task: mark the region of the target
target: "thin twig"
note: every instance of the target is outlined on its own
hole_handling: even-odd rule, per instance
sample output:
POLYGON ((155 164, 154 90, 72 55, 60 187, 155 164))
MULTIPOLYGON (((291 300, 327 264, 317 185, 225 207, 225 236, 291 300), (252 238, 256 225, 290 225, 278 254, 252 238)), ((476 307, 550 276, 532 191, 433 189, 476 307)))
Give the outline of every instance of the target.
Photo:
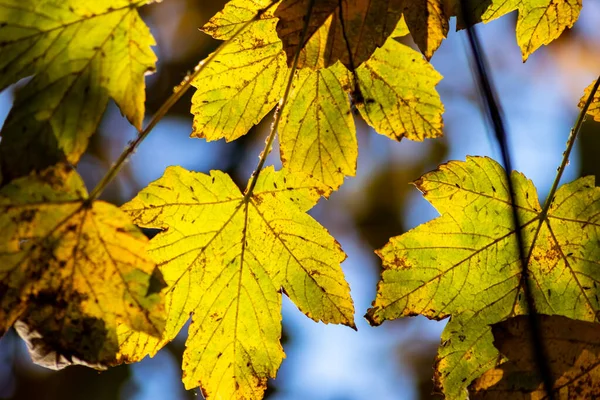
POLYGON ((248 201, 252 194, 257 182, 259 176, 264 166, 267 157, 271 150, 281 119, 282 113, 287 103, 291 90, 301 51, 306 38, 313 7, 316 0, 310 0, 307 11, 307 15, 304 19, 303 29, 301 33, 299 44, 294 56, 285 91, 277 107, 271 127, 270 132, 266 140, 265 147, 259 157, 258 165, 253 173, 249 184, 244 195, 244 201, 248 201))
POLYGON ((139 133, 135 140, 130 143, 96 186, 89 195, 88 202, 95 200, 103 191, 119 172, 127 159, 134 153, 136 149, 168 112, 187 91, 191 87, 192 83, 219 54, 226 48, 229 43, 237 37, 252 23, 261 18, 263 14, 275 4, 278 0, 272 0, 269 5, 258 11, 254 17, 243 24, 227 41, 223 43, 210 55, 196 66, 193 73, 185 77, 183 81, 176 88, 173 94, 162 104, 146 127, 139 133))
POLYGON ((554 199, 555 194, 565 169, 569 161, 569 157, 577 137, 585 120, 587 112, 593 100, 594 96, 600 85, 600 77, 599 77, 584 105, 580 111, 579 115, 567 141, 567 148, 563 154, 563 158, 559 167, 552 186, 541 211, 538 217, 538 224, 534 233, 531 245, 530 250, 527 256, 527 262, 528 264, 532 256, 533 250, 540 232, 542 226, 547 217, 548 212, 554 199))
POLYGON ((540 214, 542 221, 546 217, 563 174, 569 162, 569 157, 577 137, 586 118, 587 113, 596 93, 600 86, 600 77, 598 77, 584 105, 580 111, 579 115, 567 141, 567 146, 563 156, 562 162, 557 171, 557 173, 547 198, 546 199, 542 210, 540 214))
POLYGON ((530 342, 537 368, 542 379, 548 400, 553 400, 555 396, 553 390, 554 382, 545 347, 539 316, 537 312, 530 282, 530 275, 519 215, 515 204, 516 192, 510 175, 513 169, 507 141, 507 135, 501 111, 495 96, 495 91, 487 70, 485 55, 482 49, 467 6, 467 0, 461 0, 462 18, 466 23, 469 42, 474 59, 480 88, 494 129, 495 137, 499 144, 503 162, 505 166, 510 199, 513 223, 516 234, 521 271, 520 285, 523 287, 528 313, 527 313, 532 333, 530 342))

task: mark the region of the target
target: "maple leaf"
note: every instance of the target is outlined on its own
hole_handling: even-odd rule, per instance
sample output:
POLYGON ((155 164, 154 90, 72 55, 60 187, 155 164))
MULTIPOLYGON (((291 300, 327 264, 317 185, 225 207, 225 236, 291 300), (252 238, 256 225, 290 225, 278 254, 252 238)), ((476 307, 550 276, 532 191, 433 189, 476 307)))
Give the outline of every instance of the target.
POLYGON ((272 2, 264 1, 255 3, 244 0, 235 0, 227 3, 224 9, 212 18, 202 29, 216 39, 228 40, 227 46, 196 78, 192 84, 198 89, 193 96, 191 112, 194 116, 192 136, 214 140, 224 138, 228 141, 234 140, 247 133, 251 127, 261 121, 280 99, 288 72, 281 44, 275 33, 275 21, 268 12, 259 20, 254 22, 238 36, 231 38, 233 34, 246 22, 251 20, 257 12, 272 2))
POLYGON ((109 97, 113 98, 123 113, 136 128, 140 129, 144 113, 145 90, 144 75, 154 70, 156 58, 150 47, 155 44, 148 28, 138 15, 137 8, 149 2, 145 0, 68 0, 64 1, 38 0, 1 0, 0 5, 0 90, 25 77, 33 77, 17 94, 14 105, 3 127, 0 150, 5 178, 27 175, 33 169, 42 169, 59 161, 77 162, 85 150, 89 139, 96 129, 107 105, 109 97), (36 157, 21 156, 35 150, 36 157))
POLYGON ((101 201, 88 202, 85 186, 78 174, 65 165, 60 165, 16 180, 0 189, 0 335, 17 321, 22 332, 29 337, 36 352, 34 359, 47 366, 57 368, 72 363, 81 363, 100 368, 126 361, 130 362, 140 360, 134 357, 124 357, 119 348, 118 331, 125 326, 159 337, 164 329, 165 317, 161 289, 153 290, 153 284, 163 280, 154 264, 145 254, 147 239, 117 207, 101 201))
MULTIPOLYGON (((152 183, 130 202, 121 207, 141 226, 164 230, 150 241, 149 252, 159 265, 169 287, 166 297, 168 315, 165 340, 173 339, 192 313, 193 315, 183 359, 184 383, 187 388, 200 386, 208 398, 262 399, 267 378, 274 377, 284 355, 280 344, 281 328, 281 291, 287 294, 303 313, 314 320, 329 323, 340 323, 354 327, 353 317, 354 309, 340 265, 345 256, 339 245, 326 230, 306 213, 329 189, 314 180, 285 171, 275 172, 271 166, 261 172, 252 196, 245 197, 227 174, 214 170, 209 175, 191 172, 179 167, 169 167, 162 178, 152 183)), ((133 335, 129 341, 135 347, 144 346, 153 355, 164 343, 133 335)))
POLYGON ((355 127, 350 104, 345 88, 349 85, 348 71, 339 62, 334 66, 316 71, 305 69, 298 71, 287 105, 283 112, 279 131, 280 139, 281 158, 284 165, 291 170, 309 174, 330 187, 337 188, 343 183, 344 176, 355 176, 358 151, 355 127))
MULTIPOLYGON (((587 114, 593 117, 594 120, 600 122, 600 90, 596 90, 594 96, 590 105, 588 109, 587 114)), ((586 88, 585 92, 578 105, 580 109, 583 107, 589 97, 592 90, 596 84, 596 80, 586 88)))
MULTIPOLYGON (((466 388, 473 379, 493 366, 499 355, 492 345, 489 325, 526 312, 523 293, 523 278, 515 230, 512 225, 512 209, 504 169, 490 158, 468 157, 466 162, 451 162, 424 176, 415 183, 426 199, 440 212, 441 216, 391 240, 385 247, 377 252, 382 259, 384 268, 376 299, 366 316, 374 326, 390 319, 421 314, 433 319, 452 317, 444 332, 438 358, 436 381, 448 398, 463 398, 466 394, 466 388)), ((546 216, 542 214, 533 183, 514 171, 511 176, 516 194, 515 203, 519 216, 525 249, 530 255, 528 269, 536 308, 539 313, 560 315, 579 320, 596 321, 600 312, 600 302, 597 295, 600 273, 594 267, 600 260, 596 245, 600 191, 594 187, 594 177, 581 178, 558 189, 546 216)))
POLYGON ((372 57, 357 69, 357 75, 361 92, 364 97, 364 101, 358 104, 358 108, 365 121, 379 133, 399 141, 403 137, 413 140, 421 141, 425 138, 441 137, 443 124, 442 117, 444 110, 440 97, 434 87, 443 79, 438 72, 415 51, 393 39, 388 39, 384 46, 376 50, 372 57))
MULTIPOLYGON (((565 29, 571 28, 578 19, 582 6, 582 0, 487 0, 472 2, 467 6, 473 21, 489 22, 516 10, 518 11, 518 17, 516 29, 517 42, 522 52, 523 61, 526 61, 531 54, 543 45, 547 45, 559 37, 565 29)), ((456 15, 461 15, 460 8, 460 0, 450 0, 450 7, 455 11, 456 15)))
POLYGON ((381 46, 395 29, 401 18, 400 6, 401 0, 331 0, 315 1, 309 14, 308 11, 311 0, 282 0, 275 13, 275 17, 280 18, 277 27, 277 32, 283 43, 283 47, 287 55, 288 64, 290 66, 299 46, 303 47, 300 58, 298 67, 311 66, 311 62, 305 64, 304 59, 313 59, 304 53, 304 47, 315 47, 320 49, 323 61, 319 66, 327 67, 333 65, 339 60, 347 67, 352 68, 367 60, 376 49, 381 46), (305 43, 300 43, 305 18, 309 18, 305 43))
MULTIPOLYGON (((559 316, 540 315, 540 325, 544 334, 543 338, 548 355, 549 367, 554 377, 554 395, 559 398, 580 399, 591 399, 600 397, 600 335, 597 323, 578 321, 559 316)), ((503 399, 509 397, 513 399, 537 399, 546 398, 546 393, 538 373, 538 368, 531 351, 523 351, 531 346, 531 330, 527 316, 519 316, 493 325, 492 330, 495 345, 502 354, 508 358, 509 362, 489 370, 469 386, 470 399, 503 399)))
POLYGON ((442 42, 447 36, 449 29, 449 17, 445 8, 443 2, 448 0, 404 0, 402 4, 402 10, 404 19, 416 44, 428 60, 433 56, 434 52, 438 49, 442 42))
MULTIPOLYGON (((474 22, 490 22, 514 11, 518 11, 518 18, 516 30, 517 42, 521 49, 524 61, 541 46, 549 44, 561 35, 565 29, 571 28, 577 20, 582 7, 582 0, 480 0, 476 1, 464 1, 470 20, 474 22)), ((465 25, 462 10, 461 0, 405 0, 402 4, 402 12, 414 40, 427 59, 431 58, 448 34, 449 26, 448 21, 451 16, 459 16, 457 28, 462 29, 465 25)))
MULTIPOLYGON (((193 136, 214 140, 222 138, 233 140, 244 134, 257 123, 282 99, 284 82, 290 76, 281 42, 275 31, 277 13, 298 12, 306 3, 289 4, 263 0, 255 2, 232 0, 204 26, 203 30, 218 39, 230 40, 225 48, 193 83, 198 89, 193 98, 194 130, 193 136), (266 11, 243 32, 233 36, 240 28, 267 6, 266 11), (293 9, 285 11, 284 5, 293 9)), ((358 151, 355 126, 347 93, 354 90, 355 84, 353 75, 338 61, 326 68, 328 62, 321 57, 324 53, 317 36, 328 35, 329 25, 319 27, 300 55, 302 63, 323 66, 314 70, 310 68, 299 69, 294 76, 287 106, 283 109, 279 128, 281 157, 284 166, 292 171, 304 173, 337 190, 346 176, 355 176, 358 151)), ((418 53, 391 39, 367 61, 357 69, 358 85, 367 97, 364 102, 357 102, 359 110, 368 123, 380 133, 394 139, 406 137, 415 141, 442 135, 442 105, 435 87, 442 78, 418 53)), ((394 37, 405 35, 408 31, 403 21, 394 20, 389 26, 394 37)), ((317 9, 329 3, 317 2, 317 9)), ((360 10, 366 4, 360 3, 354 11, 360 10)), ((384 5, 376 2, 377 8, 384 5)))

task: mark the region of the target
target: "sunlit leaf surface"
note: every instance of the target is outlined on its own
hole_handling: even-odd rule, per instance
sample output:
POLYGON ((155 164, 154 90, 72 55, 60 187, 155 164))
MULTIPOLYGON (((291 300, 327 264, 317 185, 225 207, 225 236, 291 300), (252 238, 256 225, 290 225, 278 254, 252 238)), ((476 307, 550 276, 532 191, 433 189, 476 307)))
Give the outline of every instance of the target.
POLYGON ((19 319, 20 332, 33 341, 36 354, 33 359, 47 366, 57 368, 73 363, 81 363, 100 368, 124 362, 138 361, 142 358, 134 354, 125 355, 121 352, 118 331, 124 329, 141 331, 159 338, 164 330, 165 317, 161 291, 162 277, 145 252, 147 239, 116 206, 100 201, 86 202, 87 192, 79 176, 64 164, 37 174, 18 179, 0 189, 0 334, 4 332, 19 319))
MULTIPOLYGON (((279 127, 281 157, 284 167, 307 174, 334 189, 340 188, 345 176, 355 176, 358 152, 355 127, 351 109, 351 99, 355 102, 362 115, 376 131, 396 140, 405 137, 414 140, 441 136, 443 107, 435 87, 442 78, 417 52, 391 39, 380 49, 373 51, 383 44, 387 36, 399 37, 408 34, 408 28, 397 12, 380 19, 377 13, 392 9, 395 4, 379 1, 360 1, 348 3, 348 23, 355 24, 351 40, 356 40, 356 75, 341 64, 351 67, 346 46, 340 47, 337 56, 329 49, 330 33, 340 34, 332 24, 339 6, 337 2, 315 2, 308 26, 308 40, 299 55, 299 68, 296 72, 279 127), (371 47, 362 49, 363 43, 373 43, 371 47)), ((233 0, 204 26, 203 30, 218 39, 229 40, 222 51, 193 82, 197 89, 193 99, 194 129, 193 136, 214 140, 220 139, 233 140, 245 134, 267 114, 282 98, 284 85, 289 73, 285 58, 297 50, 303 22, 292 17, 308 11, 309 1, 273 3, 265 0, 255 1, 233 0), (276 19, 284 44, 275 31, 276 19), (260 10, 265 10, 257 21, 252 20, 260 10)))
POLYGON ((234 140, 245 134, 269 112, 280 99, 288 72, 281 44, 275 32, 276 21, 266 13, 263 19, 254 22, 235 38, 230 39, 233 34, 243 27, 243 23, 252 20, 256 13, 271 2, 265 1, 256 3, 243 0, 235 0, 228 3, 223 11, 214 16, 202 29, 216 39, 229 40, 225 48, 192 83, 197 89, 192 99, 191 111, 194 116, 193 131, 192 136, 215 140, 224 138, 228 141, 234 140))
MULTIPOLYGON (((376 299, 366 317, 376 326, 385 320, 420 314, 436 320, 452 316, 451 322, 446 329, 438 358, 437 382, 449 398, 463 398, 470 381, 486 370, 480 367, 487 361, 480 358, 486 353, 489 363, 495 356, 488 325, 524 313, 523 280, 505 173, 499 164, 489 158, 469 157, 466 162, 451 162, 424 176, 414 184, 440 213, 440 217, 394 238, 379 252, 384 268, 376 299)), ((600 191, 594 187, 594 177, 582 178, 559 188, 537 235, 541 209, 534 185, 521 174, 513 172, 511 176, 517 195, 516 201, 525 247, 531 254, 528 267, 536 306, 539 313, 555 314, 586 321, 596 321, 600 308, 598 297, 600 251, 597 246, 600 191)))
MULTIPOLYGON (((600 122, 600 90, 597 90, 594 95, 592 101, 588 110, 587 114, 593 117, 594 120, 600 122)), ((583 96, 580 101, 579 106, 581 108, 584 106, 595 84, 595 82, 587 87, 583 96)))
POLYGON ((396 140, 406 137, 412 140, 422 141, 426 138, 434 138, 442 135, 443 122, 442 117, 444 109, 435 87, 443 77, 417 52, 393 39, 389 39, 384 46, 376 51, 370 59, 358 68, 357 73, 361 94, 364 99, 357 107, 365 120, 379 133, 396 140))
MULTIPOLYGON (((280 344, 281 330, 281 292, 287 294, 303 313, 316 321, 339 323, 354 327, 352 301, 340 265, 345 256, 339 245, 326 230, 306 213, 329 190, 317 182, 289 172, 276 172, 270 167, 261 173, 253 194, 246 199, 227 174, 214 170, 208 175, 188 171, 179 167, 169 167, 161 178, 150 185, 122 208, 141 226, 165 230, 151 240, 150 253, 158 263, 169 287, 166 299, 168 318, 165 339, 173 339, 192 313, 192 320, 183 358, 184 382, 187 388, 200 386, 207 398, 261 399, 268 378, 275 376, 284 355, 280 344)), ((162 344, 134 335, 128 340, 135 347, 146 346, 150 353, 155 353, 162 344)))
POLYGON ((145 0, 0 0, 0 90, 25 77, 33 77, 17 94, 14 105, 3 127, 0 154, 5 178, 25 175, 33 169, 41 169, 62 160, 76 163, 86 149, 90 136, 95 132, 110 98, 114 99, 122 112, 137 129, 141 128, 144 112, 145 90, 144 75, 154 70, 156 58, 151 49, 155 42, 148 28, 138 15, 137 8, 149 2, 145 0), (36 156, 23 157, 26 152, 36 156))
POLYGON ((283 112, 280 128, 281 157, 283 164, 293 171, 300 171, 310 175, 334 189, 342 184, 344 176, 355 176, 358 151, 355 127, 350 104, 345 88, 350 78, 346 69, 339 63, 332 67, 315 71, 308 69, 303 69, 298 72, 287 106, 283 112))

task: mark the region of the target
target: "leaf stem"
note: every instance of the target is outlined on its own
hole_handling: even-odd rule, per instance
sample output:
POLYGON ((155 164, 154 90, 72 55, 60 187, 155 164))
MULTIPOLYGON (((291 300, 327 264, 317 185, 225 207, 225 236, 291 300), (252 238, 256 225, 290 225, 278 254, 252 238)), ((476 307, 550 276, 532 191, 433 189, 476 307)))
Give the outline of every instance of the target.
POLYGON ((536 307, 530 280, 529 261, 533 244, 528 252, 524 249, 525 244, 521 227, 520 218, 516 205, 516 191, 511 178, 512 170, 511 158, 508 147, 507 134, 502 115, 491 79, 488 75, 488 68, 484 53, 475 30, 467 5, 468 0, 462 0, 460 3, 464 20, 467 27, 467 35, 475 63, 479 86, 485 103, 487 107, 488 115, 493 125, 496 139, 499 144, 505 169, 510 199, 513 223, 516 235, 519 258, 521 265, 521 274, 519 286, 522 287, 528 312, 527 313, 531 331, 530 343, 532 354, 546 393, 549 400, 554 400, 554 380, 549 362, 539 317, 536 307))
POLYGON ((354 105, 359 104, 363 104, 365 100, 360 87, 360 83, 359 79, 354 62, 353 55, 350 42, 348 37, 344 18, 343 9, 343 0, 338 0, 338 17, 340 21, 341 30, 344 41, 346 46, 346 50, 348 55, 348 66, 352 74, 353 80, 353 84, 351 96, 354 105))
POLYGON ((192 73, 186 76, 180 84, 174 89, 174 93, 165 101, 153 116, 148 124, 138 135, 134 141, 130 142, 115 162, 96 186, 91 192, 87 201, 90 202, 98 198, 106 187, 115 177, 119 172, 127 159, 132 155, 141 143, 151 132, 168 112, 181 98, 187 91, 191 87, 192 83, 219 54, 226 48, 229 43, 237 37, 252 23, 261 18, 263 14, 273 6, 279 0, 272 0, 267 6, 259 10, 253 18, 245 22, 227 41, 223 43, 212 53, 198 64, 192 73))
POLYGON ((577 137, 586 118, 587 113, 596 93, 600 86, 600 77, 598 77, 585 103, 580 112, 573 128, 570 133, 569 137, 567 141, 567 146, 563 156, 562 162, 557 171, 557 173, 552 186, 546 199, 540 215, 541 222, 546 218, 546 217, 563 174, 569 162, 569 157, 577 137))
POLYGON ((273 143, 282 117, 282 113, 287 103, 291 90, 295 74, 299 60, 299 56, 303 48, 307 34, 312 10, 316 0, 310 0, 307 10, 307 16, 304 20, 303 28, 301 34, 299 43, 295 53, 284 93, 276 109, 270 131, 265 143, 265 146, 259 157, 259 161, 256 168, 251 177, 250 182, 244 194, 244 201, 248 201, 252 194, 257 182, 259 176, 264 166, 266 159, 272 148, 273 143))

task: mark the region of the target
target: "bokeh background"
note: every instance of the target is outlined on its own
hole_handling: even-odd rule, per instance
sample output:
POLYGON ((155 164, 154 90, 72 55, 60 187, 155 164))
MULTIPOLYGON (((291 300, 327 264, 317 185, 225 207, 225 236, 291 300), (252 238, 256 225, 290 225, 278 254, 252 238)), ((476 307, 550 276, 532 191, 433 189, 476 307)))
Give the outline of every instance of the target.
MULTIPOLYGON (((357 118, 360 151, 357 177, 349 179, 328 201, 323 201, 310 213, 340 241, 349 258, 342 264, 355 300, 358 332, 342 327, 316 323, 303 316, 286 297, 283 305, 284 347, 287 355, 276 379, 269 383, 268 398, 280 400, 431 399, 433 364, 440 334, 446 324, 415 316, 371 328, 362 317, 375 295, 381 265, 373 250, 382 247, 388 239, 437 216, 436 212, 409 183, 446 160, 464 160, 466 155, 487 155, 497 159, 499 154, 483 114, 467 51, 465 32, 452 32, 431 61, 444 77, 438 88, 445 106, 445 138, 418 143, 406 141, 397 143, 379 135, 357 118)), ((542 200, 550 188, 570 130, 578 114, 577 105, 585 87, 600 74, 600 1, 585 0, 581 17, 573 29, 549 46, 540 49, 523 65, 515 37, 516 13, 488 24, 478 26, 510 132, 510 148, 516 168, 535 182, 542 200)), ((179 337, 153 358, 134 365, 117 367, 102 373, 83 367, 71 367, 61 371, 52 371, 33 365, 22 340, 12 331, 0 340, 0 399, 122 400, 191 399, 202 396, 198 391, 186 391, 182 385, 180 368, 186 333, 185 327, 179 337)), ((103 195, 103 199, 119 204, 129 200, 142 188, 160 176, 168 165, 179 165, 195 171, 225 170, 243 187, 258 160, 270 122, 269 117, 243 137, 231 143, 190 139, 192 117, 189 113, 191 90, 158 125, 103 195)), ((197 29, 222 7, 225 1, 170 0, 140 9, 157 40, 158 72, 148 78, 147 115, 152 115, 186 74, 219 44, 197 29)), ((136 133, 112 103, 78 169, 91 189, 136 133)), ((600 124, 587 121, 563 180, 570 181, 582 175, 600 174, 600 124)), ((7 115, 18 84, 0 94, 0 124, 7 115)), ((268 164, 280 165, 276 148, 268 159, 268 164)))

